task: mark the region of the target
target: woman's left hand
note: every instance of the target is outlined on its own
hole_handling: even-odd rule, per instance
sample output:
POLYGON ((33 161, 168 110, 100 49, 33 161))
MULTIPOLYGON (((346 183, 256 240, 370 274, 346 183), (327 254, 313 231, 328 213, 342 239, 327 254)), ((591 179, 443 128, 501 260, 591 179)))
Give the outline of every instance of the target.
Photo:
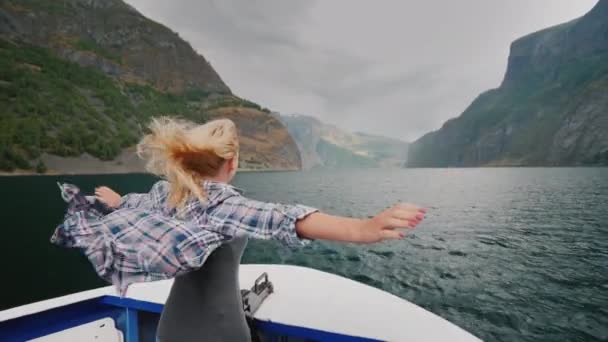
POLYGON ((104 186, 95 188, 95 194, 96 198, 111 208, 118 208, 121 202, 121 195, 117 193, 108 187, 104 186))
POLYGON ((373 243, 391 239, 400 239, 406 235, 398 229, 411 230, 425 219, 426 209, 410 204, 398 204, 381 212, 372 218, 364 221, 358 232, 357 242, 366 243, 373 243))

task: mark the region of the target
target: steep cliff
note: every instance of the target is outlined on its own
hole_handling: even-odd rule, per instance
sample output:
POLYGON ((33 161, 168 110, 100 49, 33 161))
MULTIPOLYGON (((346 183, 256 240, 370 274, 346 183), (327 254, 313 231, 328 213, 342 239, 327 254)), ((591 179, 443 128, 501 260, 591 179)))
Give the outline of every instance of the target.
POLYGON ((251 170, 269 169, 282 170, 299 170, 302 166, 299 152, 295 142, 283 124, 275 117, 259 110, 252 108, 229 108, 220 108, 212 111, 210 116, 228 118, 234 121, 237 125, 241 146, 239 159, 241 168, 251 170))
POLYGON ((213 93, 230 93, 229 89, 204 57, 197 54, 187 42, 181 39, 177 33, 145 17, 129 5, 120 0, 6 0, 0 6, 0 33, 13 40, 23 40, 35 45, 50 48, 59 56, 83 66, 92 66, 108 75, 115 76, 130 82, 149 84, 162 91, 182 92, 191 88, 213 93))
POLYGON ((315 167, 399 167, 404 165, 407 152, 408 144, 399 140, 362 133, 351 133, 340 129, 335 126, 326 124, 315 118, 303 115, 283 115, 275 114, 286 126, 296 142, 301 155, 303 168, 308 169, 315 167))
POLYGON ((274 141, 278 135, 288 136, 287 129, 279 124, 268 136, 263 124, 274 118, 258 105, 233 95, 209 63, 192 49, 190 45, 169 29, 144 17, 133 8, 119 0, 7 0, 0 3, 0 170, 11 172, 18 170, 35 170, 39 172, 83 173, 106 172, 142 172, 141 164, 133 156, 132 147, 145 130, 145 126, 152 116, 176 115, 202 123, 220 111, 242 125, 247 122, 237 117, 242 111, 260 131, 256 133, 257 140, 244 139, 242 146, 248 158, 266 168, 279 169, 296 169, 301 166, 294 141, 285 138, 274 141))
POLYGON ((608 164, 608 0, 600 0, 592 10, 581 18, 525 36, 512 43, 507 70, 500 88, 487 91, 476 98, 460 117, 449 120, 437 131, 429 133, 412 144, 408 158, 408 166, 415 167, 477 166, 492 165, 585 165, 608 164))

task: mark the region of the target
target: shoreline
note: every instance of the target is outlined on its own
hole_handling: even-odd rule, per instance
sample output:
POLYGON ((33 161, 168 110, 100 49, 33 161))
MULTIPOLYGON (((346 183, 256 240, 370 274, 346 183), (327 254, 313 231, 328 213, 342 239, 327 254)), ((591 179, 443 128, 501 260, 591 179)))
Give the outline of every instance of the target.
MULTIPOLYGON (((4 171, 0 171, 0 177, 23 176, 73 176, 96 175, 122 175, 133 174, 152 175, 149 173, 144 171, 138 172, 101 172, 95 173, 91 172, 77 173, 68 173, 55 171, 51 171, 43 173, 38 173, 34 171, 28 170, 17 170, 12 172, 4 171)), ((267 172, 292 172, 303 171, 300 169, 239 169, 237 173, 244 173, 267 172)))
MULTIPOLYGON (((608 168, 608 165, 580 165, 576 166, 490 166, 468 167, 423 167, 389 168, 350 168, 354 170, 365 169, 385 169, 398 170, 420 170, 424 169, 443 170, 474 169, 538 169, 542 168, 553 169, 582 168, 608 168)), ((50 171, 43 173, 36 173, 35 171, 27 170, 17 170, 12 172, 4 171, 0 171, 0 177, 34 176, 73 176, 96 175, 122 175, 133 174, 152 175, 149 173, 144 171, 126 172, 99 172, 69 173, 54 171, 50 171)), ((239 169, 237 173, 255 173, 278 172, 288 172, 309 171, 311 170, 297 169, 239 169)), ((327 170, 338 169, 344 169, 342 168, 327 168, 327 170)))
POLYGON ((608 165, 548 165, 544 166, 540 165, 531 165, 527 166, 517 165, 503 165, 499 166, 489 165, 485 165, 481 166, 461 166, 439 167, 418 166, 414 167, 405 167, 402 169, 413 169, 411 170, 420 169, 479 169, 532 169, 545 168, 549 169, 580 168, 608 168, 608 165))

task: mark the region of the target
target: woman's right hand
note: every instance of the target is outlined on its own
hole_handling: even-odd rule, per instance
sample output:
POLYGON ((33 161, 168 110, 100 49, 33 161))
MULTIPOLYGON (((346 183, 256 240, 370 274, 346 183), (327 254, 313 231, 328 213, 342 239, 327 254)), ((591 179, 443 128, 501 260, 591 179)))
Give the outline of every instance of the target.
POLYGON ((120 195, 108 187, 103 186, 95 188, 95 194, 96 198, 106 205, 111 208, 118 208, 121 202, 122 198, 120 195))
POLYGON ((406 229, 410 230, 416 227, 425 217, 426 209, 410 204, 398 204, 381 212, 372 218, 364 220, 358 232, 356 240, 361 243, 373 243, 391 239, 398 239, 402 238, 406 235, 398 229, 406 229))

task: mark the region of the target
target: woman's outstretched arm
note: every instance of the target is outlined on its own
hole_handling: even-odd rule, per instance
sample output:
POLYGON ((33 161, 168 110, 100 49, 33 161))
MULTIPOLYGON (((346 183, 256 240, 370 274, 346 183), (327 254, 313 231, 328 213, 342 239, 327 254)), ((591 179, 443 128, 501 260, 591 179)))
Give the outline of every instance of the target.
POLYGON ((263 202, 239 196, 232 196, 208 211, 209 228, 225 235, 235 235, 238 230, 253 238, 262 239, 275 239, 294 247, 306 245, 308 241, 318 239, 343 242, 364 243, 372 243, 390 239, 398 239, 404 236, 403 232, 396 229, 412 229, 424 219, 425 210, 415 205, 405 204, 396 205, 368 219, 357 219, 324 214, 313 208, 301 205, 292 205, 263 202))
POLYGON ((426 210, 417 206, 408 204, 401 204, 385 210, 372 218, 366 219, 356 219, 330 215, 318 212, 309 215, 301 219, 296 222, 296 231, 299 237, 309 239, 319 239, 335 241, 361 243, 372 243, 390 239, 398 239, 406 236, 403 232, 396 229, 400 228, 411 229, 416 227, 424 218, 426 210))
POLYGON ((95 197, 112 209, 131 208, 152 209, 158 206, 161 202, 167 191, 167 181, 157 181, 148 193, 130 193, 122 196, 107 186, 103 186, 95 188, 95 197))

